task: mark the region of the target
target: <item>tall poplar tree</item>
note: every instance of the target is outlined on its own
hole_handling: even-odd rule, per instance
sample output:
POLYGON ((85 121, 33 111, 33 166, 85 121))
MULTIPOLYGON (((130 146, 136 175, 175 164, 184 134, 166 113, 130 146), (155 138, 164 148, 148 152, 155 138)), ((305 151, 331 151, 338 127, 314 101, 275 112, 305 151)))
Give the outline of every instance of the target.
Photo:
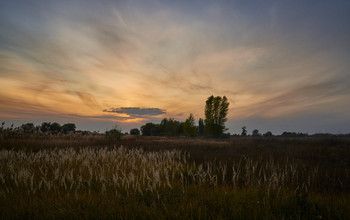
POLYGON ((212 95, 206 100, 205 113, 205 131, 207 135, 215 137, 220 137, 223 133, 225 129, 225 123, 227 120, 227 115, 228 111, 229 103, 226 97, 226 96, 221 97, 219 96, 215 97, 212 95))

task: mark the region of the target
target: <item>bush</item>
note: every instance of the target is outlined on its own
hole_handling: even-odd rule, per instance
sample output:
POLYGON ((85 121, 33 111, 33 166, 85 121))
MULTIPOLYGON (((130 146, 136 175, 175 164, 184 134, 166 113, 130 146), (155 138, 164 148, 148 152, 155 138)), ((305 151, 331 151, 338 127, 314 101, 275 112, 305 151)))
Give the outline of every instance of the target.
POLYGON ((265 133, 264 136, 267 137, 272 137, 273 135, 271 131, 269 131, 265 133))
POLYGON ((140 135, 140 130, 136 128, 134 128, 130 130, 130 135, 140 135))
POLYGON ((116 129, 112 129, 108 131, 106 131, 105 137, 109 139, 112 139, 121 140, 122 135, 123 135, 121 131, 121 130, 114 128, 116 129))

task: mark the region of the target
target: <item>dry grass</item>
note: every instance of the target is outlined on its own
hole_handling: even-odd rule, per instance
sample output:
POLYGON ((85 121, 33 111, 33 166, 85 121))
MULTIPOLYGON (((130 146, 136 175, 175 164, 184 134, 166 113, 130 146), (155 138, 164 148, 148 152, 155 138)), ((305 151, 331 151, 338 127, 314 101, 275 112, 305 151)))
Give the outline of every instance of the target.
POLYGON ((13 139, 2 140, 1 146, 12 143, 12 149, 4 146, 0 151, 0 218, 124 218, 171 218, 210 219, 214 218, 233 219, 314 219, 321 216, 325 219, 349 219, 348 211, 350 207, 350 167, 348 139, 313 139, 246 138, 227 140, 149 138, 133 137, 110 144, 100 137, 90 137, 60 138, 23 140, 13 139), (71 147, 72 144, 78 142, 79 146, 71 147), (42 146, 32 148, 35 143, 42 146))

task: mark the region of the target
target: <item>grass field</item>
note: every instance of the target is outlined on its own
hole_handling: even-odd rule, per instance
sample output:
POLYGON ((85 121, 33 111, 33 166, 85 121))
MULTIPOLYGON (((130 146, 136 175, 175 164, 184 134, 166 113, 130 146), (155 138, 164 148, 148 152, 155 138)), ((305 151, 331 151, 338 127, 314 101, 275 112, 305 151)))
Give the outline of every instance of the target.
POLYGON ((174 138, 138 137, 125 137, 120 141, 107 140, 102 136, 67 136, 4 138, 0 140, 0 219, 42 218, 53 219, 74 219, 78 218, 101 219, 289 219, 350 219, 350 139, 338 137, 318 138, 238 137, 225 140, 174 138))

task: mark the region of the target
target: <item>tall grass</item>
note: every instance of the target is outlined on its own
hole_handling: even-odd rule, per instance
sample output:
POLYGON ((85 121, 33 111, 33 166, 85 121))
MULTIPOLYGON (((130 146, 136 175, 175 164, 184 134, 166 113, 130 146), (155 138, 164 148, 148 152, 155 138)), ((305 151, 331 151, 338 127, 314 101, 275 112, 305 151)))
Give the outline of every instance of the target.
MULTIPOLYGON (((333 179, 316 166, 306 166, 291 159, 282 161, 269 157, 254 158, 242 156, 230 162, 211 160, 200 162, 193 161, 188 153, 176 149, 161 151, 145 151, 141 149, 128 149, 124 147, 102 148, 50 148, 37 151, 15 150, 1 149, 0 154, 0 218, 75 218, 80 217, 93 218, 180 218, 209 219, 213 218, 260 219, 302 219, 319 218, 342 219, 349 218, 347 211, 350 207, 349 193, 343 193, 344 184, 339 179, 333 179), (340 194, 325 193, 321 180, 325 180, 338 182, 340 194)), ((342 178, 343 182, 349 181, 349 168, 342 172, 348 175, 342 178)))
POLYGON ((219 185, 225 185, 235 187, 263 186, 269 189, 293 188, 307 191, 308 188, 317 186, 318 168, 310 169, 296 164, 291 161, 287 161, 282 165, 272 159, 267 159, 254 160, 244 157, 230 167, 225 163, 217 163, 209 161, 199 165, 189 162, 189 156, 177 150, 158 152, 145 152, 141 149, 128 150, 122 147, 110 149, 106 148, 95 149, 87 148, 76 150, 70 148, 45 150, 37 152, 30 152, 6 150, 0 150, 0 157, 1 165, 0 178, 1 182, 0 195, 7 196, 25 189, 26 193, 32 195, 46 191, 63 191, 74 195, 80 192, 89 192, 93 189, 100 193, 106 192, 107 188, 114 191, 116 195, 122 193, 138 192, 142 195, 146 190, 156 194, 159 188, 172 188, 173 184, 184 187, 190 184, 214 186, 219 185), (227 174, 229 170, 233 171, 231 175, 227 174))

